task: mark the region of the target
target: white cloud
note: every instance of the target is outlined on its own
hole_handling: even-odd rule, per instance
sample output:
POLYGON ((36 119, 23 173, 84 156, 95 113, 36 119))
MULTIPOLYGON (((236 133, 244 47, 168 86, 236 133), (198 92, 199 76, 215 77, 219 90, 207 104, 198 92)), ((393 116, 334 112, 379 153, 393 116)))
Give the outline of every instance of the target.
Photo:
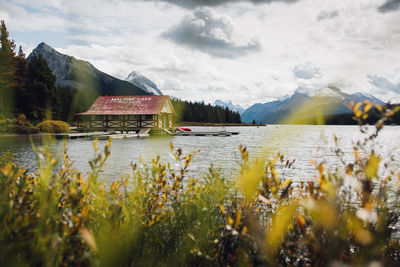
POLYGON ((193 8, 205 6, 217 6, 232 3, 247 2, 255 4, 269 4, 275 2, 293 3, 299 0, 143 0, 146 1, 165 2, 169 3, 186 8, 193 8))
POLYGON ((25 32, 43 30, 58 31, 62 31, 67 23, 64 19, 50 13, 38 12, 32 13, 27 11, 24 7, 2 0, 0 0, 0 18, 5 20, 7 28, 11 31, 20 31, 25 32))
POLYGON ((338 10, 328 11, 323 11, 325 10, 321 11, 318 15, 317 20, 331 19, 337 17, 339 14, 338 10))
POLYGON ((255 37, 250 40, 245 40, 235 29, 234 23, 229 16, 217 14, 213 9, 204 7, 196 10, 192 14, 185 16, 179 24, 172 27, 161 35, 179 44, 182 44, 192 48, 198 49, 202 51, 218 57, 234 57, 246 55, 248 53, 258 51, 262 48, 259 42, 255 37))
POLYGON ((307 79, 305 80, 311 79, 320 74, 320 69, 312 64, 311 62, 306 62, 306 63, 299 65, 295 66, 295 67, 293 70, 293 72, 297 78, 302 79, 307 79))
POLYGON ((395 93, 400 94, 400 79, 397 80, 399 81, 392 81, 386 77, 385 76, 375 75, 367 75, 368 78, 370 83, 376 87, 383 90, 391 91, 395 93))
POLYGON ((387 0, 383 5, 379 7, 379 11, 383 13, 388 12, 395 11, 400 9, 400 0, 387 0))
POLYGON ((204 100, 212 103, 217 99, 232 100, 234 104, 248 105, 258 102, 264 102, 292 93, 299 86, 318 89, 333 83, 347 92, 364 91, 388 100, 398 97, 397 91, 386 88, 397 88, 400 78, 391 74, 400 72, 399 48, 400 40, 400 18, 398 10, 392 9, 388 12, 380 12, 379 8, 394 0, 356 0, 348 1, 334 0, 324 1, 316 0, 286 1, 260 1, 272 3, 264 5, 254 5, 255 1, 229 1, 187 0, 183 9, 184 2, 170 0, 150 1, 62 0, 52 1, 16 0, 11 2, 0 0, 0 18, 5 19, 11 37, 24 46, 26 51, 38 44, 37 38, 40 32, 40 41, 55 45, 59 51, 91 62, 96 68, 123 79, 133 70, 140 72, 155 82, 164 93, 191 100, 204 100), (175 37, 174 42, 159 36, 166 32, 175 37), (201 6, 212 6, 211 10, 201 6), (304 74, 296 77, 295 72, 304 74), (66 39, 59 41, 60 35, 66 39))

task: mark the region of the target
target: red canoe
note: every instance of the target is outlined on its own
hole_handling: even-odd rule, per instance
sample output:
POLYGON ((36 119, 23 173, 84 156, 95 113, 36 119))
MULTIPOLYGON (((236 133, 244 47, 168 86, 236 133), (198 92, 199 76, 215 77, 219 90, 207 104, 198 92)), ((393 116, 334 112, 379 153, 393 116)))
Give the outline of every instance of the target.
POLYGON ((178 128, 177 129, 181 131, 186 131, 191 132, 192 130, 190 128, 180 127, 178 128))

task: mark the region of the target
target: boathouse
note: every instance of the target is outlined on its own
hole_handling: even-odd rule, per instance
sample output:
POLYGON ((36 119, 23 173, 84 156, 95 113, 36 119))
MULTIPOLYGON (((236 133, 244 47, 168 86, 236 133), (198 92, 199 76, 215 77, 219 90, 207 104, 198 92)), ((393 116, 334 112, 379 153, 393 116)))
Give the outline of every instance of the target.
POLYGON ((99 96, 92 106, 86 112, 77 114, 78 121, 77 124, 78 128, 89 131, 133 131, 137 132, 150 129, 158 130, 172 128, 175 114, 173 106, 169 96, 161 95, 137 95, 133 96, 99 96))

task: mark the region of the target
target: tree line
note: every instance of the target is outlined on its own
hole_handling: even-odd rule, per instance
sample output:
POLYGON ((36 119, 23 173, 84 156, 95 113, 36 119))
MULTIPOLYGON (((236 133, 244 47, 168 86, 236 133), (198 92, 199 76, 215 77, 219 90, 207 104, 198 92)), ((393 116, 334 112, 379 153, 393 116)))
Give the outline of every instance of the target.
POLYGON ((224 123, 241 123, 241 118, 239 113, 231 110, 226 107, 207 105, 201 102, 197 102, 185 101, 178 99, 173 99, 172 101, 178 116, 178 121, 193 122, 201 122, 224 123))

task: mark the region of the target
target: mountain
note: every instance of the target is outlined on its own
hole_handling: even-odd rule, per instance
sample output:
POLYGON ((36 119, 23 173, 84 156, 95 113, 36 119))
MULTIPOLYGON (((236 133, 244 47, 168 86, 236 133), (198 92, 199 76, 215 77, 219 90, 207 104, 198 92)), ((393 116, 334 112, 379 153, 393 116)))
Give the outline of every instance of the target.
POLYGON ((291 97, 286 97, 282 99, 265 103, 258 103, 253 105, 244 111, 241 116, 243 122, 251 123, 254 119, 258 123, 281 123, 291 115, 295 114, 296 120, 305 120, 316 117, 316 111, 321 110, 324 116, 329 115, 348 114, 352 113, 347 106, 351 101, 358 102, 366 100, 381 105, 385 105, 384 102, 369 94, 362 93, 348 94, 344 93, 339 88, 332 86, 331 86, 317 90, 313 90, 305 87, 299 87, 291 97))
POLYGON ((64 87, 69 87, 77 89, 81 89, 94 90, 99 95, 147 95, 152 94, 131 83, 119 79, 100 71, 87 61, 80 60, 68 55, 62 54, 43 42, 37 46, 27 58, 28 62, 35 55, 42 55, 57 78, 56 82, 57 86, 64 87))
POLYGON ((235 105, 231 102, 233 101, 224 102, 220 100, 216 99, 213 105, 216 106, 225 107, 223 108, 229 107, 227 108, 233 111, 239 112, 239 114, 241 114, 243 113, 245 109, 239 105, 235 105))
POLYGON ((147 92, 152 94, 159 95, 163 95, 163 94, 156 84, 144 76, 138 73, 138 72, 132 71, 125 80, 129 82, 147 92))

